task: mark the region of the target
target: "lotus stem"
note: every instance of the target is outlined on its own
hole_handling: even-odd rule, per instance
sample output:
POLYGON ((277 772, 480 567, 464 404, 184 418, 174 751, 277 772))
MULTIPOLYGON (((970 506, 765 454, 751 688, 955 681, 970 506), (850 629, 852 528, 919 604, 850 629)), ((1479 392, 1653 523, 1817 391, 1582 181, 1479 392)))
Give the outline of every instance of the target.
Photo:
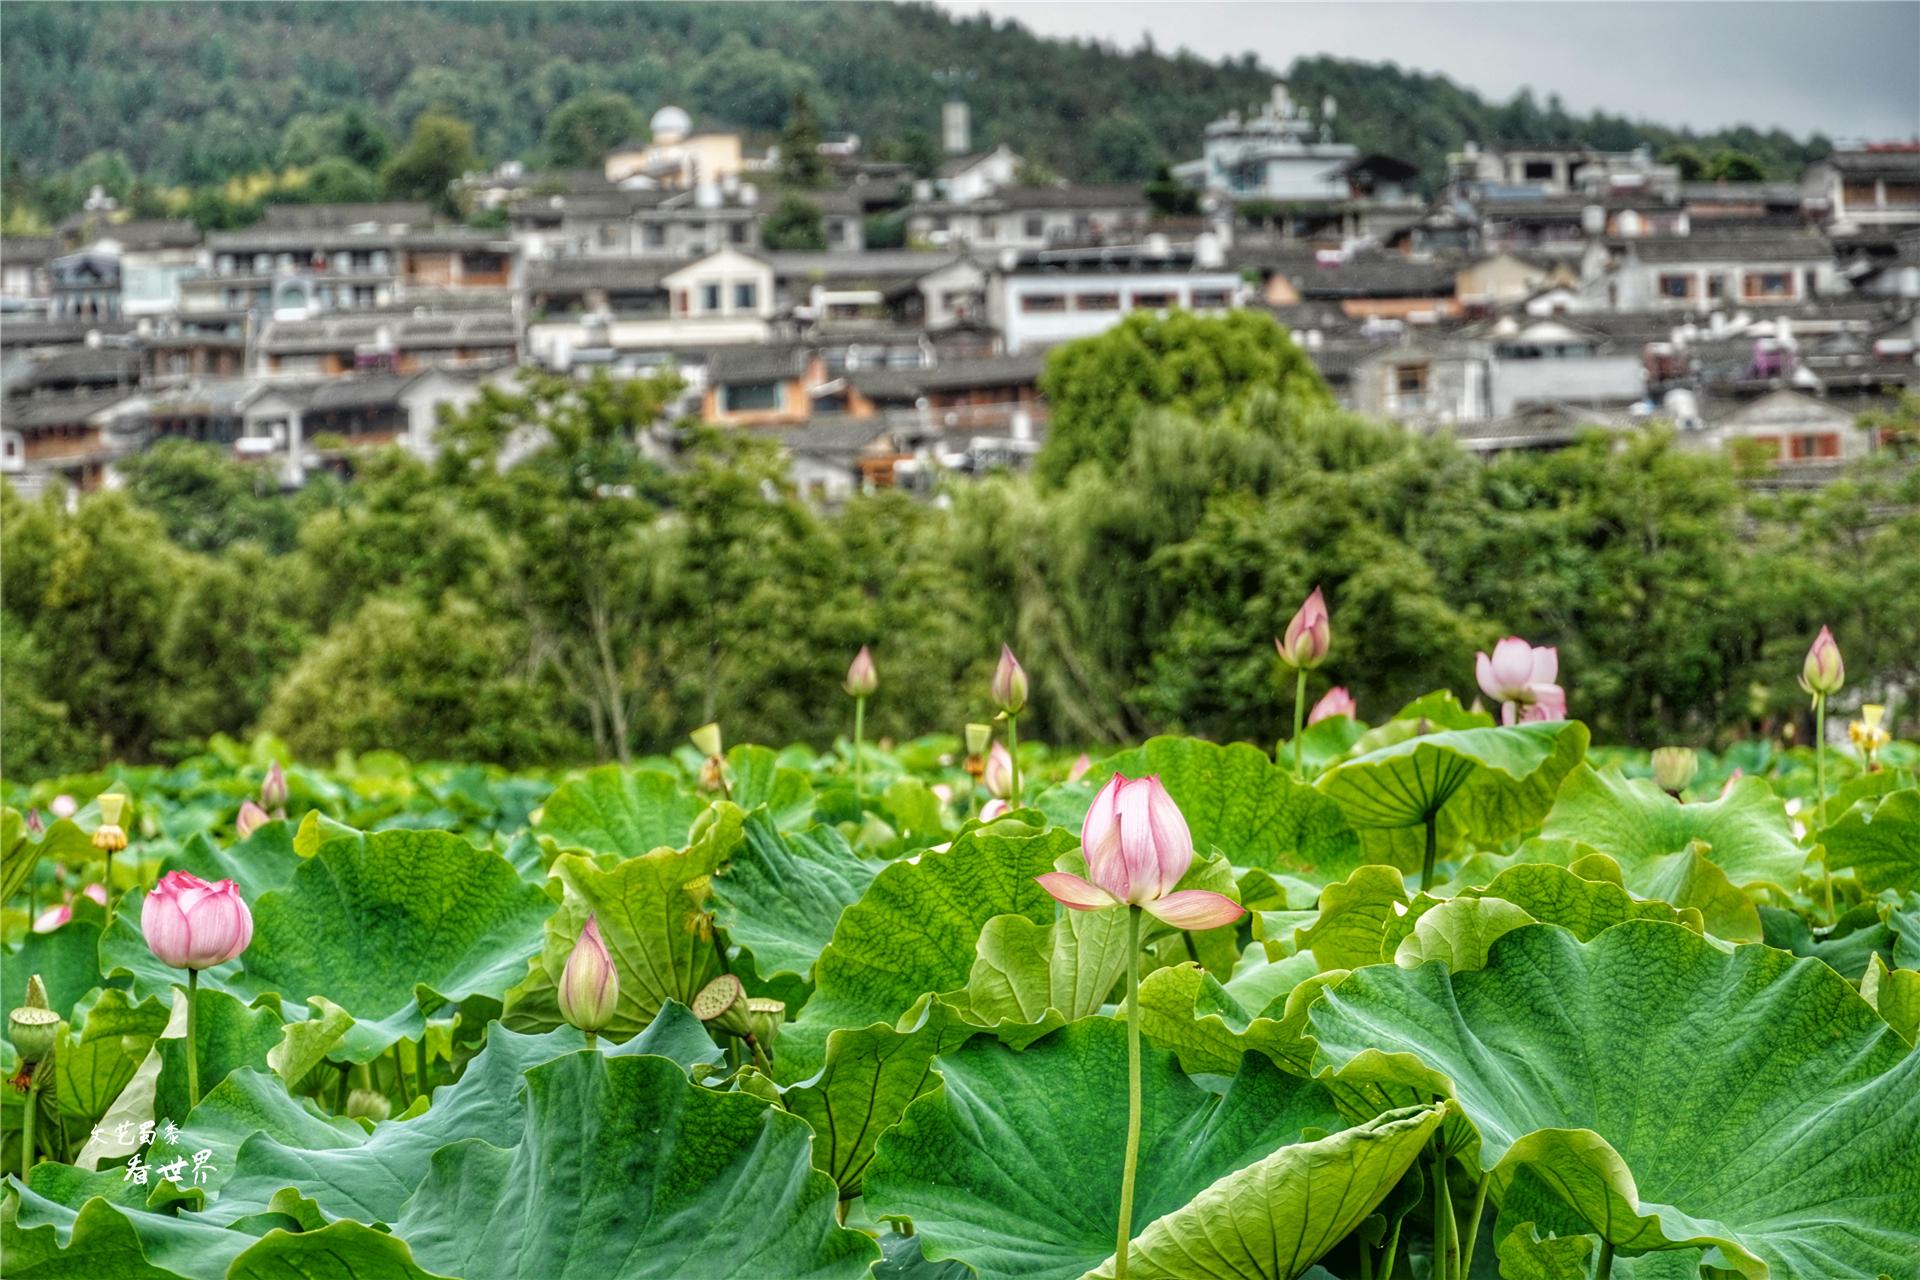
POLYGON ((1018 808, 1020 803, 1022 777, 1019 756, 1017 724, 1017 715, 1009 714, 1007 718, 1008 726, 1008 747, 1011 764, 1010 796, 1008 800, 1009 808, 1018 808))
POLYGON ((426 1039, 427 1028, 424 1019, 421 1037, 416 1046, 416 1077, 419 1097, 426 1098, 430 1097, 429 1066, 429 1053, 426 1039))
POLYGON ((23 1119, 21 1167, 21 1181, 25 1184, 34 1162, 35 1132, 40 1084, 40 1063, 35 1063, 29 1069, 29 1081, 26 1094, 23 1119))
POLYGON ((1360 1280, 1374 1280, 1373 1247, 1362 1242, 1360 1249, 1360 1263, 1361 1273, 1360 1280))
POLYGON ((200 1097, 197 1057, 197 1005, 198 969, 188 968, 186 1033, 186 1050, 189 1102, 189 1109, 197 1107, 200 1097))
MULTIPOLYGON (((1826 796, 1825 769, 1826 736, 1825 731, 1826 697, 1825 693, 1816 693, 1813 702, 1815 723, 1816 801, 1812 812, 1809 816, 1810 831, 1820 825, 1826 796)), ((1837 923, 1833 893, 1830 860, 1823 848, 1822 857, 1824 896, 1828 924, 1837 923)))
POLYGON ((1432 887, 1437 855, 1437 815, 1429 814, 1425 821, 1426 833, 1425 849, 1420 887, 1424 891, 1430 891, 1432 887))
POLYGON ((591 1030, 584 1031, 585 1042, 585 1046, 588 1051, 597 1052, 597 1036, 595 1032, 591 1030))
POLYGON ((111 931, 113 920, 113 891, 114 887, 113 870, 113 850, 109 847, 104 850, 105 860, 103 875, 106 900, 103 907, 104 913, 103 936, 111 931))
POLYGON ((1614 1246, 1612 1242, 1603 1238, 1595 1269, 1595 1280, 1607 1280, 1611 1273, 1614 1256, 1614 1246))
POLYGON ((1405 1220, 1404 1215, 1396 1219, 1385 1249, 1384 1259, 1379 1273, 1381 1280, 1391 1280, 1397 1260, 1397 1253, 1401 1230, 1405 1220))
POLYGON ((1304 667, 1297 670, 1294 716, 1294 728, 1292 741, 1293 753, 1293 771, 1297 780, 1304 780, 1302 760, 1301 738, 1304 724, 1306 672, 1304 667))
POLYGON ((1447 1176, 1447 1157, 1444 1147, 1436 1142, 1434 1150, 1434 1214, 1435 1218, 1434 1275, 1450 1280, 1461 1275, 1458 1230, 1453 1210, 1447 1176))
POLYGON ((751 1053, 753 1063, 762 1073, 771 1077, 771 1070, 770 1063, 763 1050, 756 1036, 749 1034, 745 1037, 745 1042, 751 1053))
POLYGON ((348 1093, 351 1071, 351 1065, 341 1062, 335 1089, 334 1103, 333 1108, 336 1114, 344 1115, 348 1093))
POLYGON ((866 698, 858 695, 855 699, 855 717, 853 747, 856 796, 856 801, 864 805, 864 762, 862 750, 864 731, 864 707, 866 698))
POLYGON ((1490 1176, 1484 1175, 1478 1180, 1471 1216, 1468 1222, 1461 1252, 1461 1274, 1463 1278, 1471 1275, 1477 1236, 1490 1186, 1490 1176))
POLYGON ((1142 1103, 1141 1077, 1142 1073, 1138 1005, 1138 958, 1140 935, 1140 907, 1128 905, 1127 993, 1126 1003, 1129 1057, 1129 1109, 1115 1259, 1115 1280, 1127 1280, 1136 1166, 1140 1139, 1142 1103))
POLYGON ((408 1082, 397 1040, 389 1049, 389 1057, 395 1073, 394 1091, 396 1099, 404 1102, 409 1096, 408 1082))

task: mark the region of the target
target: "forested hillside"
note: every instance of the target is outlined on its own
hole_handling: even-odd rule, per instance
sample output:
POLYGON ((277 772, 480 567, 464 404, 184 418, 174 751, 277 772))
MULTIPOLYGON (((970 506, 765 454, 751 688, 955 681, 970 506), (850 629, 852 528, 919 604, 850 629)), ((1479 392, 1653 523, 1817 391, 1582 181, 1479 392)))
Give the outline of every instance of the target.
POLYGON ((320 116, 359 106, 396 137, 436 106, 472 125, 481 160, 549 158, 553 113, 580 95, 608 90, 630 99, 639 119, 669 100, 690 107, 703 125, 731 124, 770 134, 783 123, 794 93, 805 89, 828 130, 854 129, 873 146, 923 154, 940 102, 955 78, 974 109, 977 142, 1005 141, 1064 174, 1081 179, 1146 177, 1158 163, 1197 153, 1200 127, 1223 109, 1263 99, 1274 75, 1285 72, 1303 102, 1338 97, 1337 136, 1365 147, 1407 156, 1437 179, 1447 151, 1467 140, 1583 141, 1611 148, 1693 141, 1705 153, 1731 147, 1759 158, 1774 177, 1792 176, 1825 143, 1742 129, 1701 137, 1608 115, 1576 117, 1529 94, 1493 104, 1443 78, 1330 58, 1302 58, 1290 70, 1264 67, 1250 56, 1222 63, 1140 47, 1043 40, 1011 22, 955 15, 927 5, 823 4, 46 4, 10 3, 4 18, 4 158, 15 181, 66 172, 91 158, 155 183, 205 184, 290 163, 320 116))

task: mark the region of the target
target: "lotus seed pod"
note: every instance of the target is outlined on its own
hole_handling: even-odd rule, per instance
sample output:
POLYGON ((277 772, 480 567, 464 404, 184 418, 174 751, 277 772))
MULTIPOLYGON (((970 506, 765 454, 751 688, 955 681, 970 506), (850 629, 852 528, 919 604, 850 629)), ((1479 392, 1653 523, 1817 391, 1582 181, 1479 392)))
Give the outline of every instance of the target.
POLYGON ((345 1114, 350 1117, 368 1119, 378 1122, 387 1120, 391 1116, 392 1105, 387 1096, 376 1091, 356 1088, 350 1092, 346 1101, 345 1114))
POLYGON ((718 723, 708 723, 689 734, 691 742, 704 757, 719 757, 722 753, 722 736, 718 723))
POLYGON ((754 1036, 763 1052, 770 1054, 785 1019, 786 1003, 774 998, 756 997, 748 999, 748 1020, 754 1036))
POLYGON ((23 1006, 13 1010, 9 1016, 11 1040, 23 1061, 29 1064, 38 1064, 53 1051, 58 1035, 61 1020, 59 1014, 49 1009, 23 1006))
POLYGON ((985 755, 991 742, 992 730, 991 725, 971 723, 965 726, 965 741, 968 755, 976 757, 985 755))
POLYGON ((695 997, 691 1007, 696 1016, 708 1025, 736 1036, 744 1036, 751 1033, 748 1006, 743 987, 738 977, 731 974, 722 974, 711 980, 695 997))

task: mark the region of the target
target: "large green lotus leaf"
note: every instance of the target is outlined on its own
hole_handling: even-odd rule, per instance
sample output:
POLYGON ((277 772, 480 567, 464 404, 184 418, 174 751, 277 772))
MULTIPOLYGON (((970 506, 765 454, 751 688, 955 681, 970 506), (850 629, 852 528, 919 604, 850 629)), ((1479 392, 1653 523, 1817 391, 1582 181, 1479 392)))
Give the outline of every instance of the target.
MULTIPOLYGON (((196 1010, 199 1082, 203 1098, 237 1069, 266 1067, 268 1056, 283 1040, 284 1020, 271 1008, 250 1009, 238 999, 220 990, 200 992, 196 1010)), ((154 1103, 156 1117, 185 1117, 190 1109, 187 1086, 185 1037, 163 1039, 157 1042, 161 1063, 154 1103)))
POLYGON ((275 992, 295 1002, 323 995, 356 1018, 336 1052, 354 1061, 368 1061, 402 1038, 419 1039, 429 1013, 477 994, 499 999, 526 969, 526 958, 539 947, 540 929, 553 904, 537 889, 524 883, 503 857, 446 832, 396 830, 329 841, 297 871, 289 887, 264 894, 253 904, 254 938, 229 986, 246 997, 275 992))
MULTIPOLYGON (((205 1215, 223 1223, 267 1211, 277 1193, 290 1186, 315 1202, 323 1216, 394 1222, 437 1149, 464 1138, 500 1135, 517 1129, 522 1114, 521 1077, 528 1068, 574 1051, 585 1042, 570 1026, 536 1036, 521 1035, 496 1024, 489 1029, 486 1044, 455 1083, 434 1089, 432 1104, 423 1114, 377 1124, 370 1135, 351 1122, 324 1115, 305 1100, 292 1100, 274 1078, 259 1072, 238 1071, 195 1110, 187 1127, 190 1136, 215 1150, 214 1165, 231 1171, 205 1215)), ((717 1063, 722 1056, 695 1017, 681 1005, 669 1005, 647 1030, 624 1044, 606 1050, 607 1056, 663 1055, 685 1069, 700 1063, 717 1063)))
MULTIPOLYGON (((1344 1238, 1388 1196, 1442 1124, 1443 1107, 1404 1107, 1324 1138, 1283 1147, 1258 1162, 1220 1179, 1184 1206, 1150 1224, 1129 1246, 1129 1275, 1145 1280, 1293 1280, 1306 1274, 1316 1260, 1344 1238)), ((1093 1274, 1105 1278, 1116 1274, 1111 1259, 1093 1274)))
POLYGON ((930 1261, 924 1257, 918 1236, 898 1229, 885 1229, 880 1232, 878 1242, 883 1254, 882 1261, 876 1264, 871 1274, 871 1280, 974 1280, 974 1271, 956 1260, 930 1261))
POLYGON ((945 998, 979 1025, 1043 1024, 1052 1012, 1055 1023, 1072 1021, 1098 1012, 1127 968, 1127 913, 1116 909, 1091 912, 1068 911, 1049 924, 1041 925, 1022 915, 1001 916, 987 922, 976 945, 977 955, 965 990, 945 998))
POLYGON ((1390 921, 1407 914, 1409 896, 1399 870, 1389 865, 1371 864, 1356 868, 1346 880, 1328 885, 1321 895, 1318 914, 1311 923, 1296 930, 1294 937, 1297 946, 1310 952, 1321 969, 1350 968, 1382 962, 1390 953, 1383 954, 1383 941, 1390 921))
POLYGON ((1920 790, 1897 790, 1877 800, 1860 800, 1818 835, 1825 848, 1827 860, 1835 870, 1850 870, 1870 894, 1889 889, 1903 892, 1920 888, 1920 790))
POLYGON ((1861 984, 1861 994, 1910 1045, 1920 1038, 1920 972, 1907 969, 1890 969, 1879 954, 1874 953, 1861 984))
POLYGON ((39 973, 47 989, 49 1007, 66 1017, 82 997, 103 983, 99 952, 102 930, 99 922, 77 918, 47 933, 28 933, 18 948, 5 954, 5 963, 0 965, 0 1003, 7 1014, 23 1002, 29 976, 39 973))
POLYGON ((477 1136, 441 1149, 395 1227, 421 1264, 449 1274, 503 1280, 619 1280, 690 1275, 860 1278, 880 1253, 871 1238, 835 1224, 836 1188, 812 1166, 809 1129, 803 1122, 747 1094, 718 1092, 694 1086, 679 1065, 658 1057, 607 1058, 582 1051, 527 1071, 524 1122, 491 1136, 506 1149, 477 1136))
POLYGON ((1706 1246, 1713 1265, 1747 1276, 1816 1276, 1838 1280, 1911 1270, 1920 1224, 1920 1060, 1848 983, 1823 964, 1755 945, 1724 950, 1678 925, 1635 921, 1608 928, 1586 944, 1554 925, 1525 925, 1499 939, 1484 970, 1454 974, 1441 964, 1355 970, 1307 1013, 1319 1070, 1346 1086, 1420 1090, 1455 1098, 1481 1135, 1480 1160, 1495 1178, 1495 1201, 1523 1168, 1553 1186, 1589 1227, 1629 1250, 1706 1246))
POLYGON ((1564 779, 1582 759, 1588 743, 1587 729, 1578 722, 1547 722, 1506 727, 1454 730, 1406 739, 1341 763, 1318 780, 1317 787, 1338 804, 1359 834, 1367 861, 1387 863, 1406 871, 1420 869, 1425 854, 1427 821, 1434 821, 1437 849, 1444 857, 1458 851, 1469 840, 1490 844, 1529 831, 1547 814, 1564 779))
POLYGON ((832 1029, 865 1027, 877 1022, 893 1024, 925 995, 956 990, 967 983, 976 957, 976 942, 990 918, 1017 913, 1042 924, 1055 918, 1057 906, 1034 879, 1052 869, 1057 858, 1078 846, 1074 833, 1058 828, 1043 830, 1006 820, 964 830, 945 851, 927 850, 911 860, 885 866, 858 901, 845 909, 815 967, 816 990, 797 1020, 782 1031, 776 1055, 776 1075, 785 1083, 810 1075, 823 1065, 826 1036, 832 1029))
POLYGON ((553 839, 561 848, 634 857, 662 847, 678 849, 687 844, 692 824, 706 806, 704 801, 682 790, 674 775, 662 772, 629 770, 615 764, 593 769, 556 789, 543 805, 534 828, 537 835, 553 839))
POLYGON ((1741 779, 1722 799, 1681 804, 1649 781, 1584 767, 1569 777, 1543 827, 1543 836, 1575 839, 1618 861, 1633 882, 1633 868, 1644 862, 1698 848, 1740 888, 1769 885, 1790 891, 1798 884, 1807 852, 1795 839, 1783 803, 1760 778, 1741 779))
POLYGON ((1765 944, 1802 957, 1816 958, 1855 983, 1865 978, 1874 955, 1892 955, 1896 942, 1895 934, 1882 918, 1880 904, 1870 902, 1855 905, 1821 936, 1816 936, 1808 922, 1799 912, 1769 905, 1758 908, 1765 930, 1765 944))
POLYGON ((77 1135, 84 1135, 87 1127, 104 1118, 143 1064, 168 1022, 171 1002, 153 999, 134 1002, 125 991, 109 988, 75 1006, 73 1017, 79 1026, 63 1037, 54 1056, 54 1092, 60 1113, 77 1135))
POLYGON ((979 1031, 943 1002, 928 999, 920 1017, 905 1031, 885 1024, 833 1030, 827 1037, 824 1067, 810 1079, 784 1089, 783 1106, 806 1121, 814 1130, 813 1157, 815 1166, 834 1180, 845 1197, 857 1194, 879 1137, 896 1123, 909 1104, 939 1082, 933 1068, 936 1056, 953 1050, 979 1031))
POLYGON ((163 870, 183 869, 207 881, 234 879, 246 901, 252 904, 268 891, 286 887, 304 861, 293 845, 293 828, 283 821, 267 822, 245 839, 222 850, 204 833, 195 834, 163 862, 163 870))
MULTIPOLYGON (((896 1127, 883 1136, 864 1183, 868 1212, 910 1216, 929 1259, 959 1258, 984 1277, 1067 1280, 1096 1266, 1113 1253, 1128 1116, 1126 1027, 1117 1020, 1097 1017, 1066 1025, 1019 1053, 984 1036, 939 1059, 944 1086, 913 1104, 896 1127)), ((1143 1044, 1143 1110, 1134 1213, 1135 1231, 1183 1206, 1217 1180, 1314 1131, 1341 1127, 1340 1115, 1321 1086, 1284 1074, 1254 1054, 1223 1096, 1207 1092, 1181 1074, 1169 1054, 1143 1044)))
POLYGON ((1764 939, 1763 927, 1755 901, 1728 878, 1726 872, 1696 847, 1677 853, 1636 861, 1627 866, 1581 842, 1559 838, 1527 840, 1519 850, 1524 861, 1561 865, 1582 879, 1619 885, 1638 900, 1664 902, 1680 913, 1697 913, 1707 934, 1732 942, 1758 942, 1764 939))
POLYGON ((805 774, 799 770, 780 764, 776 753, 763 746, 742 745, 729 749, 726 756, 730 781, 730 800, 745 811, 764 806, 774 825, 781 831, 799 831, 810 824, 813 812, 813 792, 805 774))
POLYGON ((437 1276, 416 1264, 408 1244, 393 1236, 355 1222, 340 1221, 316 1230, 294 1232, 282 1229, 271 1231, 236 1259, 226 1274, 226 1280, 438 1280, 437 1276))
POLYGON ((1612 879, 1587 879, 1568 868, 1547 863, 1521 863, 1501 870, 1486 886, 1462 890, 1462 897, 1498 898, 1516 904, 1538 921, 1566 927, 1584 942, 1610 926, 1629 920, 1655 920, 1681 924, 1700 933, 1705 927, 1698 908, 1676 908, 1663 901, 1637 899, 1612 879))
POLYGON ((765 980, 783 972, 807 977, 816 958, 830 940, 841 911, 859 898, 880 868, 858 857, 835 828, 824 826, 784 834, 764 810, 747 816, 742 840, 712 880, 714 914, 732 942, 751 954, 756 972, 765 980))
POLYGON ((1312 1056, 1313 1044, 1302 1037, 1308 1008, 1323 988, 1343 979, 1346 969, 1313 973, 1310 954, 1292 959, 1299 979, 1284 995, 1268 996, 1265 1002, 1250 1005, 1194 963, 1172 966, 1153 971, 1140 985, 1141 1031, 1151 1041, 1174 1052, 1185 1070, 1191 1073, 1231 1074, 1247 1051, 1257 1052, 1286 1069, 1304 1074, 1312 1056))
POLYGON ((1199 850, 1218 849, 1233 865, 1321 876, 1340 874, 1361 860, 1358 842, 1338 809, 1258 749, 1245 743, 1219 744, 1188 738, 1163 736, 1099 762, 1083 781, 1086 796, 1069 823, 1077 831, 1094 790, 1117 772, 1132 777, 1157 775, 1181 810, 1199 850))
POLYGON ((1460 897, 1440 903, 1417 917, 1410 933, 1396 944, 1393 961, 1403 967, 1413 967, 1430 962, 1444 963, 1456 972, 1484 967, 1494 942, 1512 930, 1536 921, 1526 910, 1501 898, 1480 898, 1460 897))

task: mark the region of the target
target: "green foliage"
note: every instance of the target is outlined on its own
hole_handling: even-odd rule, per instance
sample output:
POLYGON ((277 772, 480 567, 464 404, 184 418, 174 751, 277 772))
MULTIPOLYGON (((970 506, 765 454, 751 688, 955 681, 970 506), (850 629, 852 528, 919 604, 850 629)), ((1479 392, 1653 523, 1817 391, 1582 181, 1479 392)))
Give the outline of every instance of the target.
POLYGON ((415 121, 405 147, 398 151, 381 171, 384 192, 391 198, 427 200, 446 212, 454 212, 451 184, 478 164, 472 127, 462 120, 435 110, 421 115, 415 121))
POLYGON ((1094 166, 1091 176, 1102 180, 1118 182, 1142 182, 1155 176, 1165 162, 1162 144, 1149 127, 1133 114, 1119 113, 1102 118, 1090 129, 1089 140, 1094 166))
POLYGON ((779 177, 782 182, 799 187, 818 187, 826 184, 829 177, 827 166, 818 149, 822 139, 819 122, 804 90, 795 93, 787 121, 780 135, 779 150, 779 177))
POLYGON ((1669 146, 1659 153, 1658 163, 1677 166, 1681 182, 1698 182, 1706 175, 1707 161, 1698 148, 1689 144, 1682 143, 1669 146))
POLYGON ((1199 214, 1201 193, 1198 189, 1173 177, 1169 167, 1163 163, 1156 169, 1151 180, 1145 184, 1144 193, 1157 214, 1172 217, 1191 217, 1199 214))
POLYGON ((569 99, 548 118, 544 138, 547 155, 553 165, 563 168, 598 167, 611 148, 642 135, 645 122, 641 113, 625 95, 608 91, 592 91, 569 99))
POLYGON ((1768 175, 1762 161, 1742 151, 1728 148, 1717 152, 1706 166, 1703 176, 1709 181, 1743 182, 1762 182, 1768 175))
POLYGON ((826 249, 826 239, 820 208, 796 193, 785 194, 762 222, 762 240, 767 249, 780 251, 817 251, 826 249))

